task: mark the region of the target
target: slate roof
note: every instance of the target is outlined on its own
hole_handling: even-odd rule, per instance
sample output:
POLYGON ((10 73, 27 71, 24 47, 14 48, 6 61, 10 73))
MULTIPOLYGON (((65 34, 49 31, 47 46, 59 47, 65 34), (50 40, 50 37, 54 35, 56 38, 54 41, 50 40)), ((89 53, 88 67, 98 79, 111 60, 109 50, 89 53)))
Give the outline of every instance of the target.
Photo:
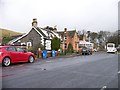
POLYGON ((40 29, 39 27, 35 28, 45 37, 47 37, 40 29))
MULTIPOLYGON (((76 30, 72 30, 74 31, 67 31, 67 35, 70 37, 74 37, 74 35, 76 32, 76 30)), ((64 31, 60 32, 58 32, 63 38, 64 35, 64 31)))
POLYGON ((68 31, 68 36, 73 37, 74 37, 74 36, 76 32, 76 30, 72 31, 68 31))
POLYGON ((45 38, 49 37, 48 36, 47 32, 49 32, 53 34, 55 36, 60 37, 57 35, 58 34, 52 31, 50 31, 47 29, 42 28, 38 27, 33 27, 29 32, 23 35, 12 40, 7 43, 9 44, 13 43, 23 38, 29 34, 29 33, 32 29, 36 30, 37 33, 41 36, 41 35, 45 38))
POLYGON ((63 37, 64 36, 64 32, 56 32, 63 37))

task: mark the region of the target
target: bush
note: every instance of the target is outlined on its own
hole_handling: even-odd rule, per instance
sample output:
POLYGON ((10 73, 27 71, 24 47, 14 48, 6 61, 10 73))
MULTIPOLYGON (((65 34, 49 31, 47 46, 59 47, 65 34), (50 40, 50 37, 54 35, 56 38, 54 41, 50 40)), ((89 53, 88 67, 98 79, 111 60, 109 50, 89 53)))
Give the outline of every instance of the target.
POLYGON ((51 42, 51 46, 52 50, 54 50, 58 51, 58 50, 60 47, 60 39, 56 37, 54 38, 53 38, 51 42))
POLYGON ((33 54, 33 50, 32 47, 29 47, 28 50, 28 52, 32 52, 33 54))
POLYGON ((73 53, 74 51, 71 43, 68 44, 68 49, 65 51, 68 53, 73 53))

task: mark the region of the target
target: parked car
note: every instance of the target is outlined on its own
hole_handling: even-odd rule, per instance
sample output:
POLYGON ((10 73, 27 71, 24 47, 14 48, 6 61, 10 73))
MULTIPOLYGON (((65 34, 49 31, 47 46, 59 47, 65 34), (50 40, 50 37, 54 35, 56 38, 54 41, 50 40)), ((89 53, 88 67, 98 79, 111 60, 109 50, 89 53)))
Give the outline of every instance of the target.
POLYGON ((0 46, 0 63, 4 66, 8 66, 14 63, 25 62, 33 63, 35 59, 35 57, 33 53, 29 52, 26 51, 26 50, 19 47, 13 46, 0 46))
POLYGON ((87 47, 83 47, 81 51, 82 55, 92 55, 93 51, 93 50, 87 47))

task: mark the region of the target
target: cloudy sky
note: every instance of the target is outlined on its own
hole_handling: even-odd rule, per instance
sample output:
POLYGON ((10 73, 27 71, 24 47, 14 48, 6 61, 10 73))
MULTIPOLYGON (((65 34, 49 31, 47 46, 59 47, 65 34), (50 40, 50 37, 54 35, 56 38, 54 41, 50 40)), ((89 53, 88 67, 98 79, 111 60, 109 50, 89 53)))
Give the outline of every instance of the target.
POLYGON ((30 30, 31 28, 32 19, 35 18, 37 18, 39 27, 44 27, 50 25, 48 26, 53 26, 57 25, 58 30, 62 30, 66 27, 69 29, 85 30, 96 31, 104 30, 108 31, 114 31, 118 29, 118 1, 120 1, 120 0, 0 0, 0 28, 4 28, 9 29, 20 32, 26 32, 30 30))

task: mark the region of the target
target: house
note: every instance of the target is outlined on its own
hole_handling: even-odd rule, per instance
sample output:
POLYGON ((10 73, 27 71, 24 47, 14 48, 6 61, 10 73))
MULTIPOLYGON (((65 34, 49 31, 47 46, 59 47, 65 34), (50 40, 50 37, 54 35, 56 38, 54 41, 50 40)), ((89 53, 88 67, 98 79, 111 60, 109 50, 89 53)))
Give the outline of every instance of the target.
POLYGON ((84 34, 83 35, 82 40, 79 41, 79 49, 80 51, 83 47, 87 47, 93 49, 94 45, 94 44, 89 41, 88 40, 86 37, 88 35, 84 34))
POLYGON ((60 38, 58 34, 59 33, 54 32, 56 31, 56 28, 52 28, 48 26, 44 28, 38 27, 37 24, 38 24, 37 19, 33 19, 32 26, 31 30, 27 33, 21 36, 10 41, 8 44, 13 45, 25 45, 28 47, 26 48, 32 47, 35 52, 38 48, 43 48, 47 50, 51 50, 51 39, 55 37, 60 38))
POLYGON ((61 37, 62 41, 61 39, 61 47, 63 51, 67 50, 68 49, 68 45, 71 44, 73 48, 74 51, 78 52, 78 50, 79 38, 77 33, 76 30, 74 30, 68 31, 66 27, 64 30, 65 31, 58 32, 61 37))
POLYGON ((94 45, 94 44, 86 41, 80 40, 79 43, 79 48, 84 47, 88 47, 92 49, 93 49, 94 45))

